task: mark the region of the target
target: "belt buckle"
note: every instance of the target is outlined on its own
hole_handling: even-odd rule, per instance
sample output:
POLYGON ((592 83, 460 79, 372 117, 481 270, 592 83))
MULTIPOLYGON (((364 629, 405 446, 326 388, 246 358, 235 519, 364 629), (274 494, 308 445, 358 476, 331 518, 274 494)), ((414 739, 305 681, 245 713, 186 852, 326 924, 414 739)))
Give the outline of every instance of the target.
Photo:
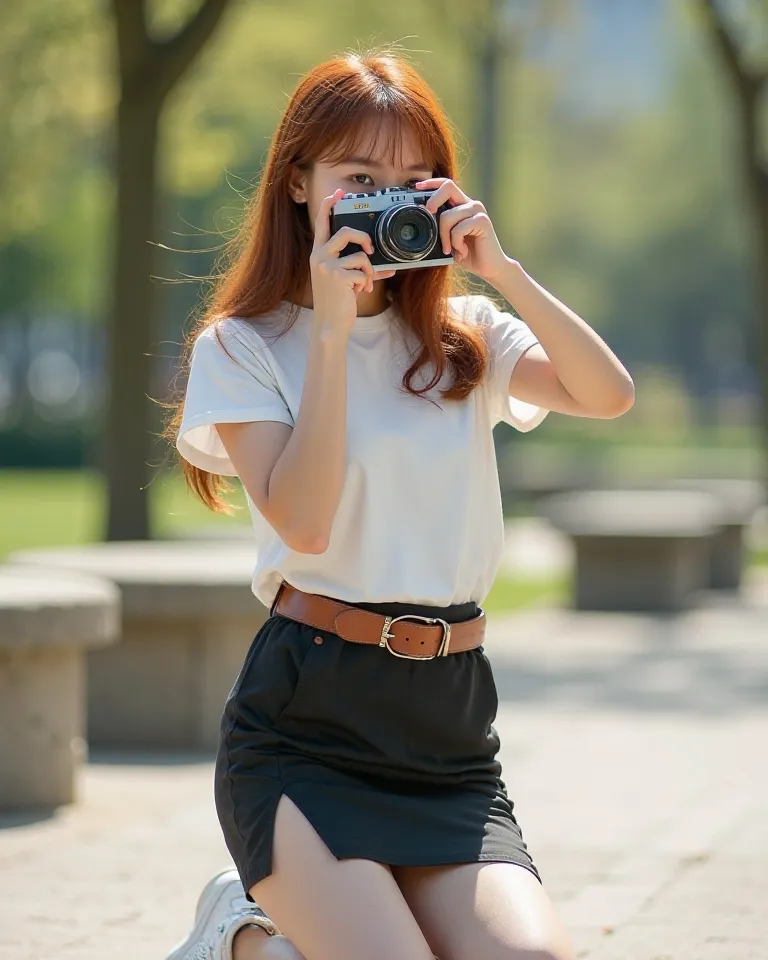
POLYGON ((428 660, 440 656, 448 655, 450 641, 451 625, 446 621, 440 618, 433 618, 416 615, 403 615, 395 617, 385 617, 379 646, 385 648, 396 657, 415 660, 428 660), (395 636, 388 631, 392 624, 401 620, 419 620, 430 624, 441 623, 443 630, 443 635, 437 653, 429 656, 418 656, 399 653, 390 646, 389 639, 395 636))

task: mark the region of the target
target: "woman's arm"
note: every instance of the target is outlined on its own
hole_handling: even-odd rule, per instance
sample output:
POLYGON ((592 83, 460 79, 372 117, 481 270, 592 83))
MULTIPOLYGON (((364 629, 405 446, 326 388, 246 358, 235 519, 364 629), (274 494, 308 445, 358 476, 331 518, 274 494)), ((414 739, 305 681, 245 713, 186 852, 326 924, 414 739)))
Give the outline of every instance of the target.
POLYGON ((452 179, 437 177, 415 183, 417 189, 435 189, 426 204, 426 209, 434 214, 447 202, 451 208, 440 214, 439 229, 443 252, 447 254, 453 249, 455 261, 464 268, 489 282, 508 300, 541 343, 529 348, 517 362, 510 377, 509 393, 527 403, 562 413, 599 418, 614 418, 630 409, 634 401, 634 384, 628 372, 600 337, 584 321, 531 278, 518 262, 504 253, 483 202, 470 198, 452 179))
POLYGON ((523 401, 565 414, 597 418, 613 418, 621 415, 632 407, 634 400, 634 384, 628 372, 606 344, 588 324, 529 276, 517 261, 509 258, 500 273, 487 279, 514 308, 540 341, 540 345, 533 345, 518 361, 511 375, 509 387, 510 394, 523 401))
MULTIPOLYGON (((221 439, 241 481, 261 513, 290 548, 303 553, 323 553, 327 549, 344 482, 346 470, 347 351, 349 334, 357 315, 357 294, 366 288, 371 293, 376 277, 368 256, 374 252, 370 235, 346 225, 330 236, 329 210, 345 192, 340 188, 321 201, 315 219, 313 247, 309 260, 311 289, 313 297, 313 321, 299 411, 293 428, 259 423, 218 425, 221 439), (361 251, 340 258, 341 251, 351 242, 360 243, 361 251)), ((378 280, 395 275, 393 270, 378 273, 378 280)))
POLYGON ((346 453, 346 403, 348 331, 338 324, 326 324, 316 321, 312 330, 300 406, 294 427, 270 422, 224 423, 217 424, 221 439, 243 485, 259 510, 291 549, 305 553, 323 553, 327 547, 330 531, 340 498, 344 478, 346 453))

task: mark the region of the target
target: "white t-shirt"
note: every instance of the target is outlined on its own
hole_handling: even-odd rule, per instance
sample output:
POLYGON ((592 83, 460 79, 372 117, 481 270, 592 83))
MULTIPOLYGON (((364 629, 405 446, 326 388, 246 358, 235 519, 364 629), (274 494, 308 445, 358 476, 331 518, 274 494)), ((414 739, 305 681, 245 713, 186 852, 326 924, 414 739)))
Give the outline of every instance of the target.
MULTIPOLYGON (((549 411, 508 397, 509 377, 519 357, 538 340, 528 326, 513 314, 501 311, 484 295, 450 297, 452 307, 485 330, 492 351, 487 375, 464 401, 441 401, 437 385, 428 393, 440 406, 405 392, 400 380, 412 361, 405 346, 412 335, 397 324, 397 306, 392 303, 378 316, 357 317, 348 338, 346 474, 327 549, 321 554, 298 553, 288 547, 246 494, 256 538, 256 563, 252 583, 253 594, 269 609, 283 578, 299 589, 352 602, 394 601, 443 606, 471 601, 482 603, 494 581, 502 553, 504 528, 493 428, 501 419, 522 431, 532 430, 549 411)), ((214 425, 218 422, 278 421, 293 425, 298 417, 314 311, 303 306, 292 329, 275 341, 272 334, 284 329, 289 305, 284 302, 276 312, 253 322, 232 317, 219 321, 219 332, 236 362, 222 349, 211 325, 194 342, 182 421, 176 443, 180 454, 192 464, 217 475, 237 476, 214 425)), ((418 388, 427 384, 431 363, 413 379, 418 388)), ((451 371, 447 369, 442 383, 450 383, 451 371)))

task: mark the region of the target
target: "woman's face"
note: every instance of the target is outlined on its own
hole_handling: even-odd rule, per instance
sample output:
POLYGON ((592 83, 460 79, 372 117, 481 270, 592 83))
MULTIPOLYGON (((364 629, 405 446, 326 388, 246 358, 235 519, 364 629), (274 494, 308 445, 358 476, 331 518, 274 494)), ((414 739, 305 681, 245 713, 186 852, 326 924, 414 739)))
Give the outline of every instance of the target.
POLYGON ((350 157, 334 164, 319 161, 315 162, 309 171, 304 172, 294 169, 290 187, 291 195, 297 203, 307 203, 309 220, 313 230, 321 201, 340 188, 347 192, 371 192, 388 187, 407 185, 412 186, 415 182, 434 176, 432 168, 426 164, 419 144, 408 130, 403 130, 400 156, 395 156, 398 166, 391 166, 390 150, 373 152, 375 141, 372 136, 362 142, 356 158, 350 157), (380 156, 383 152, 383 159, 379 162, 363 159, 369 156, 380 156))

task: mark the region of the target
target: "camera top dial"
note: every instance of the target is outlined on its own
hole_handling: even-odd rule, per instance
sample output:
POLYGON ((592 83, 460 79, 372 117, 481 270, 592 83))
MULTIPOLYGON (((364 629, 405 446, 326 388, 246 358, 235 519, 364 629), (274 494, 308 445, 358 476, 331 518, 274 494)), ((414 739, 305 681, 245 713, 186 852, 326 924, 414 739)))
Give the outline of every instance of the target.
POLYGON ((384 196, 391 193, 412 193, 416 191, 406 186, 395 186, 380 189, 376 191, 355 193, 357 192, 351 192, 345 193, 341 200, 355 198, 353 199, 366 198, 380 196, 384 196))

